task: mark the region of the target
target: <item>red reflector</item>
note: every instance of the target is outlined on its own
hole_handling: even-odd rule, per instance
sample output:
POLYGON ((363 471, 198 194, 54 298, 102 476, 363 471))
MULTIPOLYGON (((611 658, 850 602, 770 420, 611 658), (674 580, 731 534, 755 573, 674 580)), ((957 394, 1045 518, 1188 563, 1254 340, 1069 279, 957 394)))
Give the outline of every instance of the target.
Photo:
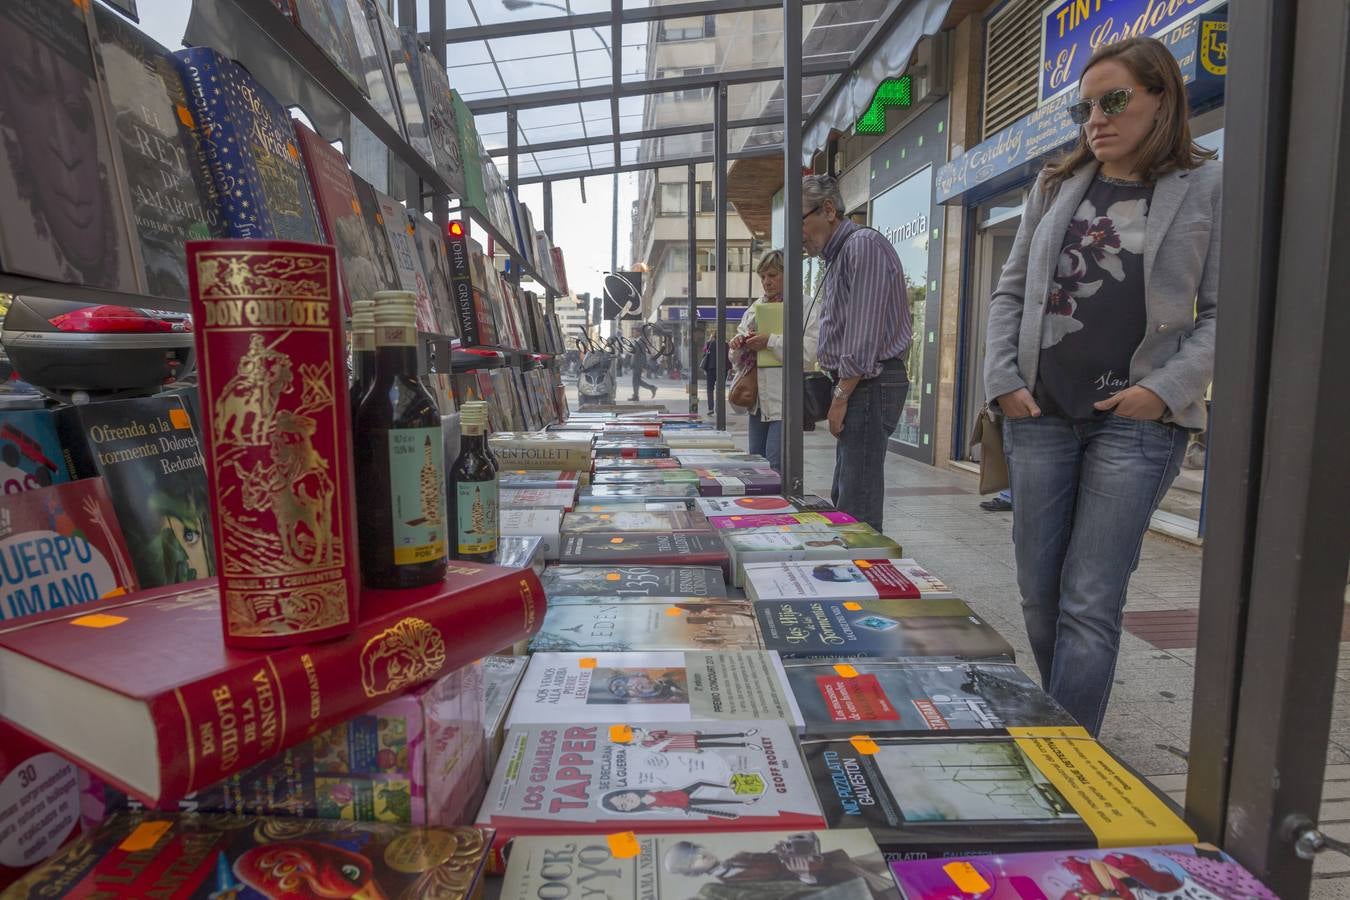
POLYGON ((61 332, 98 333, 154 333, 171 332, 175 330, 173 323, 148 316, 134 309, 109 305, 100 305, 80 309, 53 317, 48 321, 61 332))
POLYGON ((458 237, 462 236, 464 232, 462 223, 460 222, 456 221, 449 224, 449 232, 451 236, 458 237))

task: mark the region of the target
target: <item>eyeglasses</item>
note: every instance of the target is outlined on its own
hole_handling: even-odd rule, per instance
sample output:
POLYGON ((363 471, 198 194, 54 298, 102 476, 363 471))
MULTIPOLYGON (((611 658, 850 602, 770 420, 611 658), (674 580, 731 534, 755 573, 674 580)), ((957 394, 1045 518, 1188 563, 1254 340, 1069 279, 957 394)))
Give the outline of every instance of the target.
POLYGON ((1094 105, 1101 109, 1102 113, 1108 117, 1113 117, 1125 111, 1131 99, 1133 92, 1133 88, 1118 88, 1106 92, 1096 99, 1084 98, 1068 107, 1068 114, 1075 125, 1085 125, 1090 119, 1094 105))
POLYGON ((803 222, 812 215, 819 211, 823 207, 818 205, 807 212, 802 216, 803 222))

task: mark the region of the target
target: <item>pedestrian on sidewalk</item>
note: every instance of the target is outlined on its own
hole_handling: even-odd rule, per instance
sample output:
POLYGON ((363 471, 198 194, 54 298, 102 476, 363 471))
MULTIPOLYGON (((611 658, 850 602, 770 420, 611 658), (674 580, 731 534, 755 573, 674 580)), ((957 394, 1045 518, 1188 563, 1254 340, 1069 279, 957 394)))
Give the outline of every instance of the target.
POLYGON ((646 388, 650 390, 652 399, 656 393, 656 386, 646 381, 643 376, 648 366, 648 360, 647 345, 641 331, 635 331, 633 335, 632 372, 632 395, 630 401, 638 401, 640 388, 646 388))
POLYGON ((707 412, 712 415, 715 411, 716 371, 716 342, 715 337, 709 337, 705 343, 701 361, 701 367, 705 374, 707 401, 707 412))
POLYGON ((1004 416, 1004 444, 1014 496, 1013 529, 1018 580, 1028 635, 1045 689, 1095 735, 1101 728, 1113 680, 1126 590, 1152 515, 1178 472, 1190 430, 1206 426, 1205 393, 1212 374, 1219 263, 1221 170, 1212 153, 1191 141, 1187 98, 1179 65, 1165 46, 1153 38, 1133 38, 1100 47, 1087 62, 1070 115, 1082 126, 1077 147, 1042 171, 1027 199, 1020 228, 990 303, 985 369, 986 391, 1004 416))
MULTIPOLYGON (((768 458, 773 471, 780 472, 784 382, 782 364, 784 336, 781 332, 760 331, 758 312, 765 304, 782 304, 784 267, 782 250, 772 250, 763 257, 757 268, 764 294, 746 310, 729 345, 732 351, 747 351, 752 355, 759 351, 766 351, 778 361, 776 366, 756 366, 757 396, 755 404, 749 411, 748 428, 748 452, 768 458)), ((803 371, 815 369, 818 334, 818 317, 813 309, 807 311, 808 319, 803 334, 803 371)))
POLYGON ((808 255, 824 257, 826 266, 819 319, 818 359, 821 368, 831 375, 835 385, 828 420, 830 431, 838 441, 831 499, 836 507, 881 532, 885 500, 884 474, 889 438, 897 426, 909 387, 905 364, 913 330, 902 264, 891 242, 877 230, 860 226, 846 217, 838 182, 829 175, 813 175, 803 178, 803 246, 808 255))

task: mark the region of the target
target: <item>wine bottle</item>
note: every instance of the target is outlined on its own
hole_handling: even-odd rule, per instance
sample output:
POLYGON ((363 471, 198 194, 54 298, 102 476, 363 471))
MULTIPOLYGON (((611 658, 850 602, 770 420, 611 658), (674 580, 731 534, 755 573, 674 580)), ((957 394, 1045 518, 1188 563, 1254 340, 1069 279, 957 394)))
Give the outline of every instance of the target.
POLYGON ((356 419, 356 464, 362 583, 371 588, 406 588, 436 583, 444 578, 447 564, 447 523, 441 423, 436 403, 418 377, 415 294, 405 291, 376 292, 374 313, 376 366, 375 380, 362 401, 356 419))
POLYGON ((352 377, 350 388, 353 425, 362 401, 375 379, 376 369, 376 354, 374 332, 374 300, 353 300, 351 324, 352 358, 352 377))
POLYGON ((500 463, 495 453, 491 447, 490 435, 491 435, 490 419, 488 413, 488 406, 486 402, 479 400, 474 402, 483 408, 484 428, 485 439, 484 444, 488 459, 491 463, 494 470, 500 474, 500 463))
POLYGON ((499 534, 499 496, 497 472, 488 456, 486 410, 485 403, 466 403, 460 413, 461 451, 451 470, 450 477, 454 507, 452 518, 455 530, 453 553, 456 559, 486 562, 493 562, 497 550, 499 534))

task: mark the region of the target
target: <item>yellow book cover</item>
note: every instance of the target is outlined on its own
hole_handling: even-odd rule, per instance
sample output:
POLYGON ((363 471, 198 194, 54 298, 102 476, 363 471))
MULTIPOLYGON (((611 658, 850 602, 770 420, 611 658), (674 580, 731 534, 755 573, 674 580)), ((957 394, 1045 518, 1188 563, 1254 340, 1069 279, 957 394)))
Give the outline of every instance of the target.
MULTIPOLYGON (((783 313, 784 303, 759 303, 755 311, 755 329, 756 333, 783 334, 783 313)), ((781 367, 782 363, 776 354, 767 350, 762 350, 757 353, 757 366, 762 368, 781 367)))

